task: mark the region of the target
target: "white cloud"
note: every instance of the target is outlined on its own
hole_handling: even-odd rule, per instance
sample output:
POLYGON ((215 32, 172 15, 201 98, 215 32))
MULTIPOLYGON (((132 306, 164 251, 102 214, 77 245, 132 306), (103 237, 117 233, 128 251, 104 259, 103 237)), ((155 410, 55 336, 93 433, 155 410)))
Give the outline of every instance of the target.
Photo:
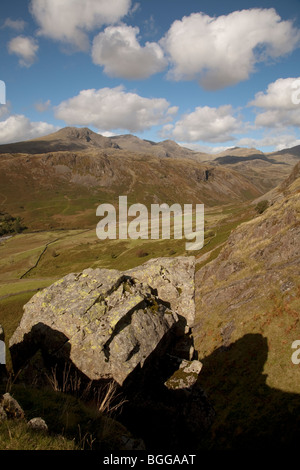
POLYGON ((11 107, 10 103, 7 102, 5 105, 0 105, 0 119, 1 119, 9 115, 10 113, 10 105, 11 107))
POLYGON ((156 43, 147 42, 142 48, 137 39, 139 32, 139 28, 123 25, 119 26, 110 26, 100 33, 94 38, 92 52, 93 62, 98 65, 104 66, 104 72, 110 76, 115 77, 122 77, 128 79, 137 79, 146 78, 154 74, 163 70, 167 64, 161 47, 156 43))
POLYGON ((133 14, 138 11, 139 9, 140 11, 141 6, 139 2, 135 2, 132 6, 129 12, 129 15, 131 16, 135 15, 133 14))
POLYGON ((300 31, 294 27, 292 21, 283 21, 273 8, 269 9, 255 9, 236 11, 229 14, 213 18, 203 13, 195 13, 174 22, 165 36, 161 41, 162 46, 168 54, 173 67, 169 72, 169 77, 178 80, 188 80, 197 79, 205 89, 219 89, 246 80, 255 69, 256 63, 266 60, 278 58, 292 51, 299 45, 300 37, 300 31))
POLYGON ((103 136, 106 137, 112 137, 117 135, 116 133, 108 131, 101 131, 103 132, 98 132, 98 134, 103 136))
POLYGON ((296 93, 300 98, 300 77, 296 78, 281 78, 268 85, 266 92, 260 92, 256 94, 254 99, 248 104, 262 109, 263 111, 258 113, 255 120, 255 124, 258 126, 279 128, 291 126, 300 127, 300 104, 296 104, 293 101, 293 97, 296 93))
POLYGON ((278 135, 278 133, 274 134, 270 133, 272 134, 265 136, 261 139, 257 139, 249 137, 241 138, 236 144, 237 146, 246 147, 251 147, 255 148, 260 149, 264 147, 269 147, 276 151, 300 145, 300 139, 294 135, 290 134, 286 134, 278 135))
POLYGON ((224 142, 235 139, 232 134, 239 131, 241 125, 238 119, 233 114, 233 109, 229 104, 215 108, 206 106, 202 107, 197 107, 193 112, 186 114, 173 125, 169 124, 163 127, 162 136, 169 136, 177 141, 194 142, 200 141, 211 142, 224 142))
POLYGON ((56 118, 64 120, 68 125, 74 125, 93 126, 99 130, 107 131, 111 131, 119 129, 135 132, 141 131, 170 121, 177 110, 177 107, 170 107, 168 101, 162 98, 145 98, 133 93, 125 92, 123 86, 119 86, 115 88, 103 88, 98 90, 94 89, 83 90, 76 96, 60 103, 55 109, 55 114, 56 118))
POLYGON ((45 102, 39 101, 34 104, 35 109, 39 112, 44 112, 48 110, 51 105, 51 101, 49 100, 48 100, 45 102))
POLYGON ((37 57, 36 55, 39 48, 37 42, 34 38, 22 36, 17 36, 11 40, 8 44, 8 50, 10 54, 16 54, 19 58, 19 64, 24 67, 29 67, 36 61, 37 57))
POLYGON ((21 32, 25 27, 26 23, 25 21, 21 19, 13 20, 11 18, 7 18, 1 28, 5 28, 7 27, 15 30, 21 32))
MULTIPOLYGON (((180 146, 191 149, 192 150, 197 152, 210 154, 212 155, 211 159, 215 158, 214 154, 221 152, 230 148, 232 147, 224 146, 210 146, 199 143, 198 143, 177 142, 180 146)), ((210 159, 210 155, 208 155, 208 159, 210 159)))
POLYGON ((0 122, 0 143, 2 144, 15 142, 32 139, 38 137, 46 135, 59 129, 57 127, 52 125, 45 122, 31 122, 26 116, 22 115, 12 115, 5 120, 0 122))
MULTIPOLYGON (((300 79, 300 77, 297 78, 281 78, 272 83, 268 85, 266 93, 260 92, 255 95, 255 99, 250 102, 249 105, 260 107, 262 108, 275 109, 275 108, 280 109, 290 110, 296 107, 292 100, 292 94, 294 93, 295 89, 294 85, 300 79)), ((297 86, 300 88, 300 85, 297 86)))
POLYGON ((287 112, 283 110, 278 109, 270 110, 260 113, 256 116, 255 123, 257 126, 273 128, 274 127, 280 128, 292 126, 300 127, 300 109, 296 109, 292 111, 287 112))
POLYGON ((87 50, 89 43, 87 33, 106 24, 112 24, 117 22, 130 11, 131 0, 62 0, 31 0, 30 6, 30 10, 40 27, 39 34, 53 39, 71 44, 80 50, 87 50))

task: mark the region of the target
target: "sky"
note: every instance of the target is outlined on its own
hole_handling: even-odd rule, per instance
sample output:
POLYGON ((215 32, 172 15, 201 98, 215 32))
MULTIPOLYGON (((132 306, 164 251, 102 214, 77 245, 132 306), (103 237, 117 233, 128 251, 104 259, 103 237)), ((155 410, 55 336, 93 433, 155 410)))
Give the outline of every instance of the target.
POLYGON ((211 0, 12 0, 0 2, 0 42, 1 48, 0 83, 0 144, 26 140, 45 135, 67 126, 87 127, 103 135, 133 134, 141 138, 157 142, 169 139, 191 149, 213 153, 233 147, 247 147, 269 152, 300 145, 300 0, 215 1, 211 0))

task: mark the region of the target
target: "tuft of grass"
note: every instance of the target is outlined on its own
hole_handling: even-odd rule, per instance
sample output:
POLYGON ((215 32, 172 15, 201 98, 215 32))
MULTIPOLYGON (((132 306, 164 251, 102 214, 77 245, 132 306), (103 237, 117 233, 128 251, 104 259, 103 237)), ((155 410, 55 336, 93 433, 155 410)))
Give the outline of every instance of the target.
POLYGON ((0 423, 0 450, 56 450, 80 450, 80 445, 76 443, 74 439, 69 439, 61 435, 55 435, 42 432, 38 432, 28 429, 27 424, 23 421, 8 420, 0 423))
POLYGON ((268 208, 269 204, 268 200, 263 200, 259 202, 258 202, 256 206, 255 207, 256 212, 259 214, 261 214, 268 208))
POLYGON ((104 394, 100 395, 100 404, 95 400, 87 402, 71 394, 53 390, 49 387, 36 388, 28 386, 23 383, 13 383, 11 389, 11 393, 24 410, 26 421, 40 415, 48 425, 49 435, 36 436, 36 440, 32 442, 32 432, 27 432, 26 423, 15 423, 8 422, 10 426, 2 443, 0 437, 0 448, 17 449, 21 448, 26 450, 37 449, 58 450, 62 449, 81 450, 88 449, 108 451, 109 450, 121 450, 121 436, 129 436, 127 429, 117 421, 113 415, 116 411, 121 401, 116 400, 115 390, 112 388, 106 389, 104 394), (9 436, 10 432, 12 437, 11 442, 9 436), (19 443, 14 439, 20 439, 19 443))

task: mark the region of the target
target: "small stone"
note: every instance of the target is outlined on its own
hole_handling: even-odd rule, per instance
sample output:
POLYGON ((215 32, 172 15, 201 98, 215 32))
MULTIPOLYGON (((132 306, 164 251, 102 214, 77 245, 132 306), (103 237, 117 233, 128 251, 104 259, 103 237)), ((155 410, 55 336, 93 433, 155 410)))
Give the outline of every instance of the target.
POLYGON ((165 386, 169 389, 176 390, 187 390, 185 391, 191 390, 194 385, 195 385, 197 381, 202 368, 202 364, 200 361, 196 360, 191 361, 183 360, 180 365, 178 370, 176 370, 172 376, 165 382, 165 386))
POLYGON ((32 430, 40 432, 46 432, 48 431, 48 427, 45 421, 40 417, 35 417, 37 418, 32 418, 27 424, 28 428, 29 428, 32 430))
POLYGON ((9 393, 5 393, 2 397, 2 399, 0 402, 0 406, 2 406, 6 414, 9 419, 23 419, 24 417, 24 412, 20 405, 19 404, 9 393))

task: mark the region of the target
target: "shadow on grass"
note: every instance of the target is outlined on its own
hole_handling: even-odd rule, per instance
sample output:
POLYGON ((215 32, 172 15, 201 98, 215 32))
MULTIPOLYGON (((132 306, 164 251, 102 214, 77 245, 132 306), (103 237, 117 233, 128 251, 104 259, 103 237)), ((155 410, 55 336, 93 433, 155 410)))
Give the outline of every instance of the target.
POLYGON ((216 413, 215 421, 207 437, 197 444, 198 449, 241 449, 292 448, 298 448, 300 431, 300 395, 286 392, 269 387, 266 382, 267 375, 263 374, 264 365, 268 356, 268 348, 267 339, 259 334, 247 334, 228 347, 220 347, 210 355, 201 360, 203 367, 197 386, 203 387, 209 396, 216 413))
MULTIPOLYGON (((150 359, 151 364, 145 365, 142 370, 137 369, 126 386, 121 387, 127 401, 117 419, 135 436, 144 439, 148 451, 167 451, 178 452, 211 450, 244 449, 252 450, 279 449, 297 449, 300 432, 300 395, 272 388, 267 385, 267 377, 263 372, 268 355, 268 340, 260 334, 247 334, 227 347, 222 346, 201 360, 203 367, 196 384, 188 389, 170 390, 163 385, 179 365, 171 365, 169 355, 161 352, 150 359)), ((70 355, 70 345, 65 336, 39 323, 27 340, 32 349, 19 350, 17 355, 11 347, 14 365, 25 358, 26 354, 34 355, 35 349, 43 345, 46 350, 55 349, 57 360, 62 355, 65 360, 70 355), (50 341, 48 345, 46 338, 50 341)))

